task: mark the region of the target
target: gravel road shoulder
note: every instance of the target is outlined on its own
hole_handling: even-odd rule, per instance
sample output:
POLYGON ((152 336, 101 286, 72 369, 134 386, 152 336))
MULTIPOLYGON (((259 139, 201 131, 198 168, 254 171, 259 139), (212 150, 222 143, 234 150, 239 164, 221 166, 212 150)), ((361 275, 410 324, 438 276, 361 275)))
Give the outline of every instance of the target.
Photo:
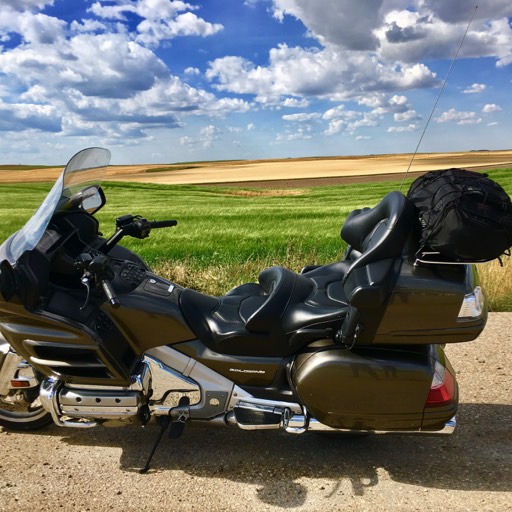
POLYGON ((491 313, 486 331, 477 341, 450 346, 447 353, 458 374, 460 394, 459 430, 451 437, 369 437, 357 440, 331 440, 311 434, 293 436, 279 432, 243 432, 238 430, 189 428, 180 440, 164 440, 154 459, 152 471, 145 475, 138 474, 157 429, 153 425, 144 430, 137 428, 79 430, 50 427, 35 433, 23 434, 0 432, 0 510, 131 511, 262 511, 283 509, 301 511, 426 511, 433 510, 468 511, 512 511, 512 346, 511 339, 512 313, 491 313))

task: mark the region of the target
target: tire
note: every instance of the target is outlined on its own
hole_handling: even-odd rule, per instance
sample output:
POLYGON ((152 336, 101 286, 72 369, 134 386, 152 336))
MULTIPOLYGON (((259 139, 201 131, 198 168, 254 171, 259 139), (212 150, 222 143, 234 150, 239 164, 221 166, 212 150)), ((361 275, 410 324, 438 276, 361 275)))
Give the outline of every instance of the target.
POLYGON ((52 422, 51 415, 44 410, 41 406, 22 412, 5 411, 0 400, 0 426, 7 428, 8 430, 21 431, 35 430, 46 426, 52 422))
POLYGON ((21 361, 18 365, 14 376, 29 378, 35 385, 28 388, 11 389, 6 395, 0 395, 0 426, 5 427, 10 430, 19 431, 24 431, 42 428, 52 422, 51 416, 42 406, 39 399, 39 386, 37 384, 40 380, 33 368, 24 361, 21 361))

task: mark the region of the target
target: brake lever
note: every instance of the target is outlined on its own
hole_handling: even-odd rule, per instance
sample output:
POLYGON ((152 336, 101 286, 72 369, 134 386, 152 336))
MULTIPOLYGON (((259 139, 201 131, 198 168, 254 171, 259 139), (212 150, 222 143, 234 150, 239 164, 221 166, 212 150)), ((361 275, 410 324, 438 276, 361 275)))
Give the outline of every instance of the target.
POLYGON ((115 309, 119 308, 121 304, 118 298, 117 298, 108 278, 108 258, 104 256, 100 255, 93 257, 89 253, 80 254, 76 264, 77 268, 85 269, 80 282, 87 288, 87 293, 85 303, 80 309, 82 312, 88 306, 92 289, 91 279, 93 278, 95 282, 95 286, 101 286, 102 289, 111 307, 115 309))

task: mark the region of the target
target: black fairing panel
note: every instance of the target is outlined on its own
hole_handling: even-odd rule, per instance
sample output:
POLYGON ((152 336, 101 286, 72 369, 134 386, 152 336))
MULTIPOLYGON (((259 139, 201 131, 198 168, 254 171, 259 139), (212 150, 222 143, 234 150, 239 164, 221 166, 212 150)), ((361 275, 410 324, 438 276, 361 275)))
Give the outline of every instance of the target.
POLYGON ((108 316, 100 311, 90 315, 86 324, 68 320, 54 314, 40 311, 30 312, 23 307, 9 304, 8 309, 5 304, 3 310, 9 309, 8 315, 3 316, 0 326, 2 334, 13 348, 43 374, 49 376, 59 375, 65 382, 100 385, 128 385, 133 370, 140 358, 125 340, 108 316))
MULTIPOLYGON (((181 287, 148 272, 144 276, 139 285, 134 290, 130 285, 125 293, 118 293, 118 298, 122 306, 115 310, 104 304, 104 309, 114 321, 136 352, 140 354, 152 348, 163 345, 178 343, 195 339, 195 334, 191 331, 182 315, 179 305, 179 297, 182 291, 181 287)), ((113 284, 116 290, 122 290, 122 284, 118 278, 113 284)))

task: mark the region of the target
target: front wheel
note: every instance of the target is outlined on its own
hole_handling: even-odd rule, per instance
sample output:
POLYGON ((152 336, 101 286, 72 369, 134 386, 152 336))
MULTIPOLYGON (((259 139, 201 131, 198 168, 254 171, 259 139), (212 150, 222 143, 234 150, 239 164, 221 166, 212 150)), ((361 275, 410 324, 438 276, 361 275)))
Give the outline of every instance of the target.
POLYGON ((51 415, 42 407, 39 397, 39 387, 38 380, 33 368, 29 364, 22 360, 19 361, 11 376, 1 374, 2 380, 6 379, 9 381, 13 379, 28 381, 30 387, 11 389, 6 390, 5 394, 0 394, 0 425, 11 430, 31 430, 40 428, 47 425, 52 422, 51 415))

